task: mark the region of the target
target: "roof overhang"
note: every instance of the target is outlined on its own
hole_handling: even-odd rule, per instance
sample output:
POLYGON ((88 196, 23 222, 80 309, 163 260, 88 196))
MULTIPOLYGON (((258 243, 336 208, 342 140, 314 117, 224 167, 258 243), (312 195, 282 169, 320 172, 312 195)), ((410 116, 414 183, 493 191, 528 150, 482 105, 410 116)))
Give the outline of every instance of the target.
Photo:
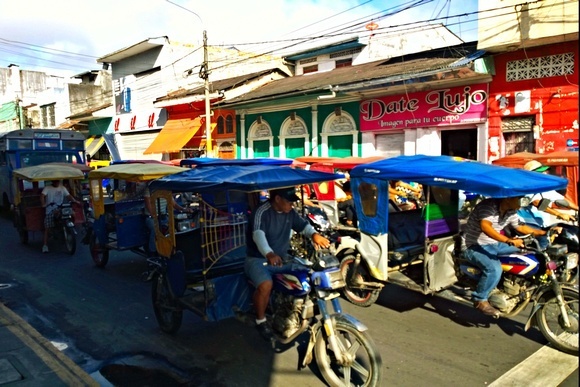
POLYGON ((159 47, 164 45, 166 41, 166 37, 161 37, 159 38, 150 38, 130 46, 106 55, 97 59, 97 63, 114 63, 142 53, 154 48, 159 47))

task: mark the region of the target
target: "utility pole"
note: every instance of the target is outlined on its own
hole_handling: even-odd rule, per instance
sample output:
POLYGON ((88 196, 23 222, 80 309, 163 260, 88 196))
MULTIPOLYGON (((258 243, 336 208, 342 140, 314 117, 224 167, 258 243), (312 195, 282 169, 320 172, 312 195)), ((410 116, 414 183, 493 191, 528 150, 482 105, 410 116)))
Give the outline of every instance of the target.
POLYGON ((211 116, 209 90, 209 75, 208 60, 207 37, 207 33, 205 29, 203 32, 203 41, 204 59, 200 73, 200 77, 204 78, 205 102, 205 123, 206 145, 206 157, 213 157, 212 137, 211 132, 211 116))

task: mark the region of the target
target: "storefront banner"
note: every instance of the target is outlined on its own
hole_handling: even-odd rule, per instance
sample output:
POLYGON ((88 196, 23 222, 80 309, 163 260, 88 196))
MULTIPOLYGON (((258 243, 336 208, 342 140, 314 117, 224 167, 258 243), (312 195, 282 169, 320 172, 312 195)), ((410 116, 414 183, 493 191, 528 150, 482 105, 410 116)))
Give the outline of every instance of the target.
POLYGON ((435 90, 434 91, 410 93, 405 95, 390 96, 362 101, 360 105, 360 121, 361 131, 374 131, 397 130, 408 128, 432 127, 485 122, 487 115, 488 83, 435 90))

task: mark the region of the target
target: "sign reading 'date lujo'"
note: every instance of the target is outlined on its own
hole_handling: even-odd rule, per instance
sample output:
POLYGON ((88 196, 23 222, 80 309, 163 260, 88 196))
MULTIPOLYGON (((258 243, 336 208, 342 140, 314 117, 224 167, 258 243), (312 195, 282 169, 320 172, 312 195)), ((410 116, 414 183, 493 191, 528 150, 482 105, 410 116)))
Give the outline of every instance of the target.
POLYGON ((404 95, 391 96, 361 101, 360 107, 360 123, 362 131, 379 131, 395 129, 441 126, 484 122, 487 116, 488 84, 478 84, 423 92, 411 93, 404 95))

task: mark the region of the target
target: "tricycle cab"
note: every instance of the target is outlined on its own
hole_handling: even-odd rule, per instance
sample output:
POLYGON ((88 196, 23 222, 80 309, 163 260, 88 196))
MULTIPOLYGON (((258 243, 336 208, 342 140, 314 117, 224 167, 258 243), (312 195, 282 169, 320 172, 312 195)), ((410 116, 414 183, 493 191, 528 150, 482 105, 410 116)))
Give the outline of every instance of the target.
MULTIPOLYGON (((45 208, 41 204, 41 196, 43 188, 54 180, 60 180, 72 196, 81 202, 81 182, 89 168, 82 165, 59 163, 48 163, 41 165, 16 169, 13 173, 13 191, 15 195, 13 211, 14 224, 19 234, 22 243, 28 243, 29 232, 40 232, 44 231, 45 208)), ((72 206, 75 224, 79 224, 85 221, 83 206, 76 204, 72 206)))
POLYGON ((454 157, 417 155, 413 156, 401 156, 355 167, 351 172, 352 190, 361 233, 360 241, 342 237, 343 255, 361 253, 366 268, 374 280, 394 282, 426 294, 437 292, 450 286, 457 282, 454 252, 459 248, 461 226, 466 222, 459 217, 459 190, 477 193, 484 196, 499 197, 521 196, 537 192, 544 192, 566 184, 565 180, 556 177, 484 164, 454 157), (400 181, 421 183, 424 191, 425 203, 423 208, 407 211, 389 211, 389 181, 400 181))
POLYGON ((108 250, 131 250, 142 255, 149 255, 148 243, 153 231, 148 228, 148 220, 151 216, 147 203, 148 191, 148 183, 152 180, 171 174, 183 171, 181 168, 159 163, 124 162, 93 170, 89 174, 89 188, 94 217, 92 235, 89 242, 92 256, 97 266, 105 266, 108 261, 108 250))
MULTIPOLYGON (((246 256, 246 240, 248 235, 250 215, 260 204, 260 192, 274 188, 289 187, 342 177, 341 175, 295 169, 290 167, 291 160, 264 159, 260 160, 201 160, 196 167, 185 172, 153 181, 150 186, 155 209, 153 215, 157 250, 161 258, 160 267, 164 267, 163 275, 181 307, 194 311, 209 320, 218 320, 233 316, 238 312, 250 310, 251 286, 243 273, 246 256), (195 198, 194 212, 185 215, 168 211, 175 196, 184 193, 195 198)), ((163 321, 163 317, 158 310, 158 320, 163 321)))

